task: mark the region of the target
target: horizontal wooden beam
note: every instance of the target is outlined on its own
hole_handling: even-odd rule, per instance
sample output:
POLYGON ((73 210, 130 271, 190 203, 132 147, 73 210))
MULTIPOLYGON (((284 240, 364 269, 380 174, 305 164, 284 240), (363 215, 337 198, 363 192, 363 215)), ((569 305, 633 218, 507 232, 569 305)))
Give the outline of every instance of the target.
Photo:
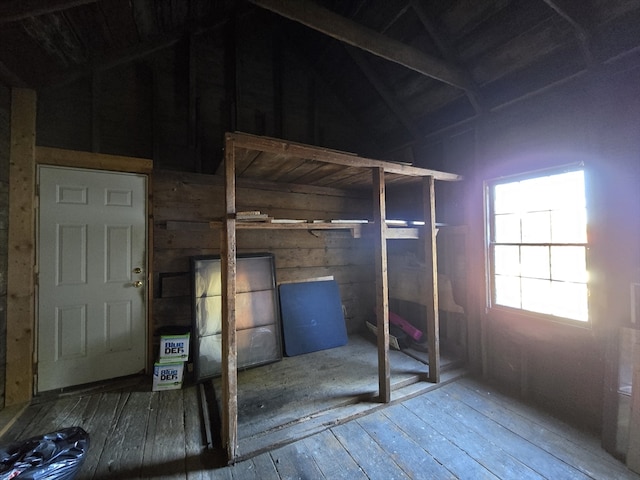
POLYGON ((448 64, 437 58, 428 55, 408 45, 388 37, 339 15, 308 0, 249 0, 254 4, 309 27, 342 42, 364 50, 434 79, 465 90, 469 88, 464 73, 457 68, 448 64))
POLYGON ((83 5, 95 3, 98 0, 13 0, 6 2, 0 2, 0 23, 5 23, 19 21, 24 19, 30 17, 53 13, 83 5))
POLYGON ((36 163, 41 164, 82 168, 89 168, 112 171, 147 174, 152 172, 153 164, 152 160, 141 158, 105 154, 37 146, 35 150, 36 163))
POLYGON ((410 134, 415 139, 419 139, 421 135, 416 126, 416 122, 411 119, 409 114, 402 106, 399 101, 384 83, 377 73, 376 73, 360 50, 347 46, 347 52, 358 66, 362 72, 383 100, 386 105, 394 114, 398 120, 410 134))
POLYGON ((461 176, 456 174, 395 163, 372 159, 338 151, 265 137, 236 132, 237 133, 227 133, 227 142, 231 138, 235 140, 235 148, 243 148, 276 154, 282 157, 299 158, 359 168, 383 168, 386 173, 417 177, 423 177, 432 176, 435 180, 456 181, 462 180, 461 176))
POLYGON ((590 41, 591 36, 587 25, 589 24, 585 11, 589 9, 584 8, 582 2, 579 6, 570 0, 543 0, 546 4, 571 25, 580 44, 583 56, 587 65, 591 67, 594 63, 593 54, 591 50, 590 41))

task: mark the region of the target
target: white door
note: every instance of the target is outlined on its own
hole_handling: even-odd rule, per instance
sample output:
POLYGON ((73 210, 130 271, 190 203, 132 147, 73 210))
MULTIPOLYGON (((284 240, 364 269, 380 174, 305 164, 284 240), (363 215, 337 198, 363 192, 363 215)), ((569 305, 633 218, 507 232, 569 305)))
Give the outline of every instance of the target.
POLYGON ((54 167, 40 167, 39 171, 38 310, 37 391, 45 391, 133 374, 145 369, 146 357, 146 177, 138 175, 54 167))

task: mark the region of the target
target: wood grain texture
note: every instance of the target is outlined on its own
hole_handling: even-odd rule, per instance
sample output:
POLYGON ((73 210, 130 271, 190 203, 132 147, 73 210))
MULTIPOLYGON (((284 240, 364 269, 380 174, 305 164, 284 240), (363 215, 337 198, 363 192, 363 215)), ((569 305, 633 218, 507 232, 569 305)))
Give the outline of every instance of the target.
POLYGON ((11 143, 9 177, 9 213, 7 291, 7 332, 5 406, 15 405, 31 400, 33 387, 33 345, 35 322, 35 283, 34 279, 35 251, 35 185, 36 173, 35 150, 36 118, 36 92, 25 89, 14 89, 12 93, 11 114, 11 143))
MULTIPOLYGON (((134 384, 132 388, 49 397, 29 406, 1 439, 3 443, 22 439, 29 431, 39 434, 53 426, 73 422, 91 434, 91 445, 77 480, 117 478, 168 478, 244 480, 276 480, 294 478, 334 479, 395 478, 458 478, 466 480, 508 478, 552 478, 636 480, 640 478, 600 447, 598 438, 475 379, 446 376, 450 373, 444 372, 441 384, 415 383, 422 388, 405 397, 397 397, 390 405, 370 402, 370 398, 336 408, 332 415, 307 416, 301 409, 303 404, 286 406, 287 414, 310 427, 300 430, 284 444, 273 443, 261 452, 257 451, 230 467, 219 463, 216 451, 202 446, 203 415, 198 404, 199 391, 196 385, 185 385, 181 390, 152 392, 150 381, 134 384)), ((268 365, 253 370, 246 392, 259 390, 254 399, 281 392, 277 387, 272 391, 262 383, 274 373, 268 365)), ((329 401, 342 401, 341 395, 332 395, 330 387, 317 385, 307 373, 299 376, 309 389, 329 401)), ((367 347, 372 357, 370 390, 375 393, 377 376, 375 370, 376 347, 368 342, 367 347)), ((278 407, 274 404, 255 409, 265 419, 278 407)), ((343 362, 357 360, 362 352, 353 350, 341 357, 343 362)), ((327 359, 313 362, 321 373, 333 364, 327 359)), ((291 361, 302 366, 310 364, 304 358, 292 357, 291 361)), ((252 413, 248 405, 240 410, 241 418, 252 413)), ((292 432, 284 428, 282 440, 292 432)))

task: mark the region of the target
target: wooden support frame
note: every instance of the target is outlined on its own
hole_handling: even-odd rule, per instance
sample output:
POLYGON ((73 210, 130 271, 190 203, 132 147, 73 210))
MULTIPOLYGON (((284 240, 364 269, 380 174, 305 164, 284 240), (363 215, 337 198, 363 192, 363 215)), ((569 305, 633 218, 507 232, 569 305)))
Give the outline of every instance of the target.
MULTIPOLYGON (((374 221, 372 225, 375 249, 376 295, 376 312, 378 331, 377 347, 378 353, 379 401, 386 403, 391 402, 391 382, 389 352, 388 293, 387 260, 387 240, 394 237, 387 234, 386 215, 385 172, 415 177, 422 180, 425 225, 422 240, 427 264, 426 269, 427 284, 432 283, 434 289, 424 293, 428 303, 429 371, 429 381, 438 383, 440 376, 440 361, 439 357, 436 243, 434 180, 439 179, 453 181, 462 179, 458 175, 361 157, 333 150, 242 133, 226 133, 225 139, 224 179, 225 191, 225 217, 222 222, 221 254, 222 266, 222 442, 226 452, 228 463, 234 463, 238 455, 238 398, 236 327, 236 230, 240 228, 289 228, 285 224, 265 226, 259 223, 239 223, 236 219, 236 149, 246 156, 247 150, 253 150, 263 154, 254 156, 254 160, 274 154, 285 165, 288 159, 327 163, 360 168, 371 173, 373 211, 374 221)), ((404 233, 418 239, 415 229, 406 228, 404 233)), ((327 224, 326 229, 345 228, 345 224, 327 224)), ((208 227, 217 227, 220 222, 209 222, 208 227)))
POLYGON ((433 285, 432 290, 423 293, 427 307, 427 331, 429 366, 429 381, 438 383, 440 378, 439 322, 438 299, 437 259, 435 217, 435 184, 433 176, 423 178, 423 196, 425 231, 422 242, 425 260, 425 285, 433 285))
POLYGON ((9 208, 7 302, 6 363, 5 407, 27 402, 32 398, 34 368, 33 367, 35 315, 35 207, 34 203, 36 166, 35 156, 36 112, 36 91, 25 89, 13 89, 11 105, 11 137, 9 179, 9 208))
POLYGON ((374 236, 375 254, 376 300, 375 308, 377 323, 378 371, 379 381, 379 401, 385 403, 390 402, 391 394, 389 352, 389 326, 388 291, 387 260, 386 229, 386 205, 384 169, 375 167, 372 171, 373 177, 373 198, 374 220, 376 227, 376 231, 374 236))
MULTIPOLYGON (((5 406, 17 405, 31 400, 34 390, 34 354, 36 315, 35 287, 36 271, 35 259, 36 251, 36 167, 41 164, 145 174, 150 174, 154 163, 148 159, 100 154, 36 146, 36 92, 26 89, 12 89, 9 212, 9 257, 7 283, 8 294, 7 309, 7 357, 5 384, 5 406)), ((151 270, 152 261, 151 246, 153 242, 153 223, 149 216, 148 229, 148 267, 147 276, 148 292, 153 290, 151 270)), ((151 319, 151 305, 147 295, 147 317, 151 319)), ((147 190, 151 191, 151 178, 147 177, 147 190)), ((147 201, 147 212, 151 212, 151 200, 147 201)), ((146 366, 151 367, 151 356, 146 366)))
POLYGON ((235 193, 235 142, 227 136, 225 148, 225 207, 226 217, 223 224, 221 244, 224 248, 221 255, 222 271, 222 290, 223 294, 222 309, 222 384, 223 388, 222 409, 222 437, 228 460, 233 463, 237 455, 237 419, 238 413, 237 390, 237 355, 236 332, 236 246, 235 193))

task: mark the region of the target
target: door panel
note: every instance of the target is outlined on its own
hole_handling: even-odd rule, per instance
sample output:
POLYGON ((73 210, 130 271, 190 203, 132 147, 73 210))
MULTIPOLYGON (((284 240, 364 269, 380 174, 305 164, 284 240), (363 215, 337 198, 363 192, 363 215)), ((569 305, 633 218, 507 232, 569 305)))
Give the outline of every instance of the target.
POLYGON ((45 391, 133 374, 144 370, 146 360, 146 177, 138 175, 41 166, 39 170, 40 198, 38 258, 39 271, 38 294, 38 391, 45 391))

